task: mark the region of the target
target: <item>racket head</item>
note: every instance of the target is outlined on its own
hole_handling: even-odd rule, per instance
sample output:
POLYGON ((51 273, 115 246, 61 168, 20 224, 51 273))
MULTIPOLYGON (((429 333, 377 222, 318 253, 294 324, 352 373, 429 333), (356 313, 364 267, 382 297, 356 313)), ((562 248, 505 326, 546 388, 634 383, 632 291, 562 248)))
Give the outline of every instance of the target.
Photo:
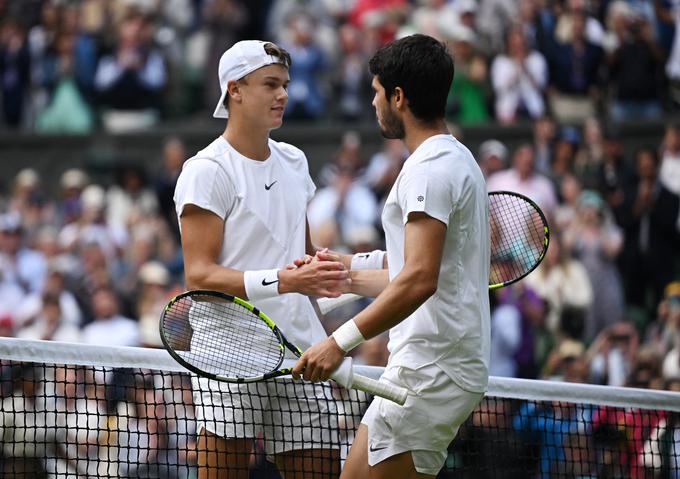
POLYGON ((237 297, 216 291, 192 290, 180 294, 171 299, 162 312, 159 325, 161 339, 167 351, 176 361, 187 369, 205 378, 234 383, 254 382, 290 373, 290 369, 279 369, 284 359, 285 339, 274 322, 256 307, 237 297))
POLYGON ((489 289, 494 290, 515 283, 528 275, 539 265, 545 256, 549 245, 549 226, 544 214, 535 202, 525 196, 515 192, 505 191, 495 191, 489 193, 489 216, 491 243, 491 262, 489 282, 489 289))

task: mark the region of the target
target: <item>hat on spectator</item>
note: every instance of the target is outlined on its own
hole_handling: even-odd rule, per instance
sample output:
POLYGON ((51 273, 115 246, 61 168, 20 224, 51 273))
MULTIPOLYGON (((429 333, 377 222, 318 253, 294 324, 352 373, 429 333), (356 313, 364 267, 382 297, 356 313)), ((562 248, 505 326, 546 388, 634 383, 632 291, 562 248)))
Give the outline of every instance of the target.
POLYGON ((585 348, 583 342, 572 339, 566 339, 561 342, 557 350, 558 357, 563 360, 569 358, 578 358, 585 352, 585 348))
POLYGON ((474 30, 463 24, 456 22, 451 22, 443 16, 437 23, 440 33, 450 40, 472 44, 476 43, 477 36, 474 30))
POLYGON ((138 276, 141 281, 148 284, 167 285, 170 283, 170 275, 166 267, 158 261, 150 261, 143 264, 139 269, 138 276))
POLYGON ((662 366, 662 375, 664 379, 669 380, 680 380, 680 351, 677 347, 668 352, 664 359, 662 366))
POLYGON ((25 168, 18 173, 15 178, 15 182, 16 186, 23 187, 32 188, 37 186, 40 182, 40 178, 38 174, 35 169, 29 168, 25 168))
POLYGON ((105 205, 106 199, 106 194, 104 190, 101 186, 97 185, 88 185, 83 191, 80 198, 83 208, 92 209, 103 209, 105 205))
POLYGON ((506 146, 499 141, 494 139, 484 141, 480 146, 479 151, 480 162, 492 156, 496 157, 505 163, 507 159, 508 154, 508 150, 506 146))
POLYGON ((228 118, 229 114, 227 109, 224 105, 224 101, 227 94, 227 85, 228 81, 241 79, 252 72, 258 69, 271 64, 281 64, 285 65, 281 58, 268 54, 265 50, 265 46, 268 42, 257 40, 244 40, 237 43, 223 53, 219 61, 218 74, 221 90, 221 96, 216 106, 213 117, 218 118, 228 118))
POLYGON ((61 187, 64 189, 78 188, 82 189, 86 186, 88 182, 88 178, 85 172, 79 169, 74 168, 66 171, 62 174, 60 181, 61 187))
POLYGON ((664 292, 664 296, 667 298, 674 296, 680 296, 680 281, 673 281, 669 283, 665 286, 664 292))
POLYGON ((0 215, 0 231, 5 232, 13 232, 21 230, 21 217, 19 213, 15 211, 11 211, 0 215))
POLYGON ((478 9, 477 0, 458 0, 454 3, 454 7, 460 14, 467 13, 476 13, 478 9))

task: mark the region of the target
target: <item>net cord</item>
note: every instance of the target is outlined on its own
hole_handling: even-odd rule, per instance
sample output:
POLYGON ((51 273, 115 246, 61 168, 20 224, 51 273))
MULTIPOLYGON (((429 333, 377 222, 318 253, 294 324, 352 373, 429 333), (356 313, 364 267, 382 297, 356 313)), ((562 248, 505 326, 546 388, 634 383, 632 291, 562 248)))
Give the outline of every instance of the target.
MULTIPOLYGON (((0 359, 25 362, 103 367, 143 369, 190 373, 175 361, 165 349, 156 349, 133 347, 97 346, 51 341, 32 340, 12 338, 0 338, 0 359)), ((537 401, 558 401, 619 407, 674 411, 680 413, 680 393, 643 389, 580 384, 551 381, 490 377, 486 396, 537 401)), ((382 367, 356 365, 354 372, 377 380, 382 373, 382 367)), ((295 363, 295 359, 286 359, 282 366, 291 367, 295 363)))

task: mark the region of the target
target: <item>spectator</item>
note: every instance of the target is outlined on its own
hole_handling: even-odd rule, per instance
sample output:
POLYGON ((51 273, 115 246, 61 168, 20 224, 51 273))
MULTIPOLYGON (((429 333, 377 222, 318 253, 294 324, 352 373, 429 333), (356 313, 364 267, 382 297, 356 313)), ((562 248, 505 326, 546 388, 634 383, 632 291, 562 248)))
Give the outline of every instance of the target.
POLYGON ((673 194, 661 184, 658 177, 659 163, 656 151, 652 148, 641 148, 635 154, 636 179, 624 189, 624 197, 621 216, 625 239, 622 262, 623 275, 626 288, 626 299, 628 303, 641 307, 652 314, 663 295, 663 288, 673 279, 675 264, 668 259, 676 257, 680 251, 680 236, 677 229, 677 222, 680 215, 680 196, 673 194), (647 298, 651 298, 651 304, 647 303, 647 298))
POLYGON ((131 12, 121 23, 117 30, 117 41, 111 54, 103 56, 98 63, 95 79, 95 89, 103 105, 109 109, 103 113, 104 127, 113 132, 128 131, 148 127, 156 123, 160 113, 162 89, 167 83, 165 61, 161 55, 153 46, 149 38, 151 26, 148 20, 141 13, 131 12))
POLYGON ((506 37, 507 49, 506 53, 498 55, 493 61, 491 68, 491 77, 496 99, 495 107, 496 117, 503 124, 513 123, 524 116, 534 119, 541 117, 544 113, 543 91, 547 84, 548 74, 546 61, 542 54, 535 50, 530 50, 527 46, 523 31, 516 26, 509 30, 506 37))
POLYGON ((556 137, 557 130, 557 126, 553 118, 547 115, 544 115, 534 121, 532 129, 536 171, 544 175, 549 174, 552 162, 553 148, 556 137))
POLYGON ((570 174, 568 174, 562 177, 559 187, 561 202, 556 209, 554 216, 554 224, 558 233, 568 229, 576 216, 576 210, 578 199, 582 191, 582 185, 576 177, 570 174))
POLYGON ((640 17, 633 17, 627 24, 627 33, 620 46, 613 51, 609 60, 610 84, 615 93, 611 110, 611 118, 617 122, 632 118, 639 120, 653 120, 659 118, 662 112, 658 93, 663 81, 661 66, 662 67, 663 55, 659 47, 655 43, 651 24, 640 17))
POLYGON ((39 340, 50 340, 70 342, 78 342, 80 337, 80 330, 74 322, 72 318, 68 319, 64 317, 60 303, 60 296, 49 293, 44 293, 41 298, 41 310, 36 316, 28 318, 23 328, 19 329, 16 335, 19 338, 39 340))
POLYGON ((133 229, 138 223, 150 220, 158 211, 158 204, 156 195, 148 185, 146 174, 142 167, 137 165, 123 166, 119 171, 117 183, 109 188, 106 194, 106 223, 117 230, 133 229))
POLYGON ((501 142, 495 139, 491 139, 483 142, 480 146, 477 159, 485 178, 488 178, 494 174, 507 168, 508 148, 501 142))
POLYGON ((547 177, 535 171, 534 148, 529 144, 523 144, 516 149, 512 158, 512 165, 509 169, 497 172, 490 176, 487 181, 487 191, 494 191, 507 190, 521 193, 535 201, 546 214, 552 215, 557 205, 556 193, 553 185, 547 177))
MULTIPOLYGON (((680 123, 672 123, 666 127, 665 133, 661 147, 661 164, 659 174, 659 178, 662 185, 671 192, 676 195, 680 196, 680 123)), ((680 232, 680 223, 678 226, 680 232)))
POLYGON ((60 179, 61 193, 61 197, 57 203, 57 208, 59 217, 58 222, 62 227, 77 220, 81 213, 80 195, 85 187, 90 183, 87 175, 83 170, 76 168, 72 168, 63 172, 60 179))
POLYGON ((624 317, 624 299, 620 276, 616 264, 616 259, 622 249, 623 243, 622 231, 614 223, 610 212, 600 195, 592 191, 584 191, 578 199, 576 217, 569 229, 564 232, 563 245, 572 251, 575 257, 583 263, 593 288, 593 306, 588 313, 584 340, 590 341, 609 325, 622 321, 624 317))
POLYGON ((368 166, 361 175, 361 181, 367 185, 374 193, 381 203, 387 196, 399 173, 404 162, 408 155, 401 141, 392 139, 384 139, 381 150, 376 153, 370 158, 368 166))
POLYGON ((339 27, 337 34, 340 49, 338 62, 331 77, 331 83, 338 107, 337 115, 343 120, 349 122, 360 120, 366 116, 366 105, 370 103, 372 92, 370 88, 371 79, 366 65, 367 57, 363 47, 361 32, 353 25, 346 23, 339 27))
POLYGON ((285 42, 281 45, 290 52, 292 61, 290 69, 290 83, 288 87, 288 105, 286 109, 286 116, 295 119, 315 119, 321 117, 325 111, 325 98, 320 86, 320 75, 324 73, 328 66, 328 61, 323 51, 314 40, 313 33, 315 20, 305 13, 300 13, 292 16, 287 25, 291 32, 289 42, 285 42))
POLYGON ((572 258, 569 250, 563 247, 560 233, 551 235, 551 243, 544 260, 525 280, 528 286, 548 303, 548 311, 546 321, 547 329, 554 335, 561 337, 565 335, 562 329, 563 312, 567 309, 579 309, 585 313, 591 308, 593 300, 593 291, 587 271, 579 261, 572 258))
MULTIPOLYGON (((669 54, 667 58, 665 69, 670 85, 670 97, 676 110, 680 105, 680 36, 676 34, 669 54)), ((677 2, 656 0, 655 3, 656 12, 662 22, 666 24, 673 25, 676 32, 680 30, 680 4, 677 2)))
POLYGON ((593 179, 597 177, 599 169, 604 161, 605 147, 605 142, 601 124, 598 119, 591 117, 584 121, 582 134, 583 140, 575 159, 574 166, 574 175, 581 181, 588 181, 588 187, 592 189, 597 187, 593 179))
POLYGON ((187 157, 185 144, 179 137, 169 137, 164 143, 162 153, 162 160, 161 169, 152 180, 156 195, 156 199, 161 216, 166 220, 167 224, 170 228, 171 232, 175 233, 178 239, 179 227, 176 215, 174 209, 174 202, 173 197, 176 183, 184 163, 187 157))
POLYGON ((461 125, 468 125, 484 123, 489 119, 487 100, 489 93, 489 77, 486 59, 476 51, 476 33, 466 25, 454 25, 446 28, 444 32, 450 46, 451 52, 456 62, 456 67, 447 102, 447 117, 461 125))
POLYGON ((13 282, 26 292, 37 292, 42 289, 47 273, 47 264, 42 254, 26 246, 26 241, 20 215, 14 211, 0 215, 0 267, 5 281, 13 282))
POLYGON ((137 322, 119 314, 119 301, 115 292, 108 288, 101 288, 92 294, 92 307, 94 315, 94 320, 83 328, 81 340, 87 344, 98 345, 125 346, 138 346, 140 342, 139 327, 137 322))
POLYGON ((24 119, 25 104, 28 100, 27 95, 30 83, 30 54, 25 32, 20 23, 12 19, 8 19, 0 23, 0 91, 3 101, 3 119, 6 125, 15 129, 21 126, 24 119))
POLYGON ((582 121, 596 113, 601 94, 601 67, 603 55, 602 49, 587 39, 586 34, 586 26, 587 18, 584 12, 576 11, 571 14, 571 37, 569 41, 559 43, 553 39, 547 41, 546 54, 550 69, 550 78, 551 90, 549 97, 552 114, 561 122, 571 122, 582 121))

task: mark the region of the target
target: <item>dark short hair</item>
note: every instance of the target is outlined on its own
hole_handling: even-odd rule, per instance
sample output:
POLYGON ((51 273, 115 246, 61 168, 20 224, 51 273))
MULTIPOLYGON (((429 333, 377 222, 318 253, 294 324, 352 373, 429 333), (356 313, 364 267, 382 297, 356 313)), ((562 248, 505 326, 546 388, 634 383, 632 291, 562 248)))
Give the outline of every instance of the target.
POLYGON ((447 98, 454 73, 453 59, 444 44, 429 36, 421 34, 415 34, 394 41, 380 48, 369 61, 369 69, 371 74, 376 76, 386 91, 386 96, 389 100, 396 88, 401 87, 408 101, 409 107, 414 116, 422 121, 429 122, 444 117, 447 98))

